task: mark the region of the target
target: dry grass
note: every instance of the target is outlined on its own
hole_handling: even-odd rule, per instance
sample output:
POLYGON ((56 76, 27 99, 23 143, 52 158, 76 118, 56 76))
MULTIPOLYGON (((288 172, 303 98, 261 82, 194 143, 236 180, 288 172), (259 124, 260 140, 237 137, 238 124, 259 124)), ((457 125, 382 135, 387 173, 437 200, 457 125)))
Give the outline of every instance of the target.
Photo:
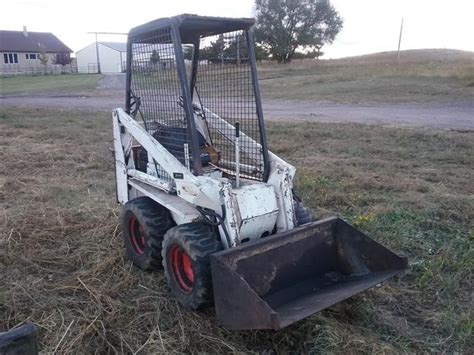
POLYGON ((289 65, 277 65, 273 63, 264 63, 259 66, 259 74, 262 90, 265 98, 296 100, 309 100, 348 103, 388 102, 392 103, 427 102, 471 101, 474 96, 474 53, 454 50, 416 50, 402 52, 400 62, 398 62, 396 51, 334 60, 295 60, 289 65))
POLYGON ((2 211, 0 250, 0 331, 29 320, 39 325, 41 348, 46 353, 93 353, 248 352, 284 353, 291 352, 450 352, 457 351, 469 353, 474 351, 472 300, 473 246, 473 188, 472 184, 474 139, 472 133, 436 132, 419 129, 397 129, 355 125, 325 124, 271 124, 269 133, 271 147, 299 167, 298 187, 305 200, 322 216, 336 211, 394 250, 410 257, 410 268, 405 275, 381 288, 368 291, 281 331, 253 331, 231 332, 216 325, 212 308, 200 314, 180 309, 168 293, 161 273, 143 273, 133 267, 124 259, 118 218, 120 210, 114 201, 114 176, 110 151, 111 131, 109 115, 62 111, 30 110, 0 110, 0 157, 2 164, 0 179, 0 200, 2 211))

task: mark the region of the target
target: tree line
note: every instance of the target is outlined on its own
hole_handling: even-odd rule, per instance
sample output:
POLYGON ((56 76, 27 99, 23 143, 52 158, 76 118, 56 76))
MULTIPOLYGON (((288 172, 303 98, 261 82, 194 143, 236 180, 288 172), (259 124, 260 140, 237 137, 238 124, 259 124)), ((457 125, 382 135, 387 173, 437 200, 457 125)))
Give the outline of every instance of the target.
MULTIPOLYGON (((292 59, 307 58, 318 58, 323 54, 322 49, 325 45, 332 43, 343 27, 343 20, 329 0, 256 0, 255 4, 256 20, 255 30, 256 44, 256 60, 272 59, 280 63, 289 63, 292 59)), ((239 36, 228 38, 221 34, 217 39, 200 50, 200 58, 206 60, 225 63, 234 62, 241 62, 247 59, 247 47, 244 39, 239 36)))

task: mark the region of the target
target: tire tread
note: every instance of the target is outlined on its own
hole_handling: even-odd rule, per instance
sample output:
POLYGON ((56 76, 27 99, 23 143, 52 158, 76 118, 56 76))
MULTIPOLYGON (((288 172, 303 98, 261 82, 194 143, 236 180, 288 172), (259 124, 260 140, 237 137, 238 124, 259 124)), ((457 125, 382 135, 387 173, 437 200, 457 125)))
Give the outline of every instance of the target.
POLYGON ((169 287, 180 304, 187 308, 196 310, 204 307, 212 303, 212 282, 210 262, 210 255, 222 249, 220 242, 210 226, 204 223, 197 222, 179 225, 169 229, 164 238, 162 252, 163 265, 165 272, 165 276, 169 287), (173 244, 179 244, 186 252, 193 261, 193 268, 195 279, 193 290, 190 294, 184 294, 176 284, 171 270, 170 269, 168 257, 168 252, 173 244))

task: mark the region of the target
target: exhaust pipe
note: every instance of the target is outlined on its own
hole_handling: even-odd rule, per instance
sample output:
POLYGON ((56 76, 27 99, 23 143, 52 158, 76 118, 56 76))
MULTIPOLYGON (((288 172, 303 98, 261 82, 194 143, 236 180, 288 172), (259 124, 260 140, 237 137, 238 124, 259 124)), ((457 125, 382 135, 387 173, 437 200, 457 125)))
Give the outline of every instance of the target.
POLYGON ((280 329, 385 281, 407 268, 407 259, 396 255, 364 234, 338 218, 330 218, 299 227, 293 230, 277 234, 273 236, 250 242, 211 255, 211 263, 216 314, 219 322, 229 329, 280 329))

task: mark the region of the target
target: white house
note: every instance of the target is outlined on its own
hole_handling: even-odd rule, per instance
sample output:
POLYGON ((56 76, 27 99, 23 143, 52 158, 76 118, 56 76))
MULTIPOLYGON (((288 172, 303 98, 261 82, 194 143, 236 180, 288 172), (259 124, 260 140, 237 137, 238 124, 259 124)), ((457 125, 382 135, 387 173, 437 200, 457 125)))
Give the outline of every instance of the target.
POLYGON ((53 73, 70 72, 72 68, 70 64, 72 50, 51 33, 39 32, 30 32, 24 27, 23 31, 6 31, 0 30, 0 74, 24 74, 53 73), (65 68, 66 64, 68 68, 65 68))
POLYGON ((126 43, 112 42, 98 42, 97 45, 97 47, 95 42, 76 52, 76 56, 78 71, 84 73, 95 73, 98 71, 97 58, 99 58, 101 73, 117 73, 124 72, 126 67, 126 43), (98 48, 98 57, 97 55, 96 48, 98 48))

